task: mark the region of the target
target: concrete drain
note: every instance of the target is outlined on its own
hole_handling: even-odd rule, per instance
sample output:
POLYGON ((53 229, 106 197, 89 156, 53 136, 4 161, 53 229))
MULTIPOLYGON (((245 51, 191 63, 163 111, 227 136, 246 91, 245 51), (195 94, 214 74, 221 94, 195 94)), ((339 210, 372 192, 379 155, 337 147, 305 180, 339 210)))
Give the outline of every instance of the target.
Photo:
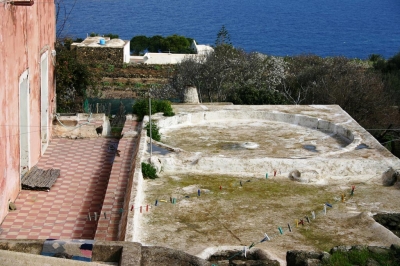
POLYGON ((260 146, 256 143, 252 142, 245 142, 241 144, 241 146, 247 149, 255 149, 259 147, 260 146))
POLYGON ((319 152, 316 150, 316 146, 314 145, 303 145, 303 148, 309 151, 314 152, 319 152))

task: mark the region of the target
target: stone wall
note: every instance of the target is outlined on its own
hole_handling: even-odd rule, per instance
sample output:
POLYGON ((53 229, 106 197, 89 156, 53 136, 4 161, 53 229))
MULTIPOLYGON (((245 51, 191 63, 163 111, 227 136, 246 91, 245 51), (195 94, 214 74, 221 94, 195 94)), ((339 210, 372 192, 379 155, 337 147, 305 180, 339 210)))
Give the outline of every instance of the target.
MULTIPOLYGON (((378 254, 383 258, 387 258, 386 265, 399 265, 400 259, 400 246, 394 244, 389 247, 369 246, 338 246, 331 249, 329 253, 325 252, 311 251, 295 250, 291 250, 287 251, 286 258, 287 266, 294 266, 317 265, 333 265, 331 260, 331 256, 338 252, 349 254, 353 252, 358 252, 363 251, 368 254, 368 258, 361 258, 358 260, 367 259, 366 265, 383 265, 374 260, 374 255, 378 254)), ((353 255, 353 259, 355 258, 353 255)))
POLYGON ((119 48, 109 47, 82 47, 78 46, 76 49, 76 56, 78 61, 93 64, 103 64, 101 65, 107 64, 117 66, 122 66, 124 57, 124 47, 119 48))
MULTIPOLYGON (((131 202, 132 194, 136 195, 137 183, 137 179, 139 178, 137 171, 141 171, 141 157, 138 150, 143 149, 143 139, 146 139, 146 135, 144 135, 142 130, 142 126, 139 126, 138 132, 142 132, 138 136, 138 138, 136 148, 133 154, 131 164, 131 171, 129 175, 129 178, 127 186, 126 191, 123 209, 125 210, 129 210, 130 206, 131 206, 135 203, 131 202), (139 144, 142 143, 142 145, 139 144)), ((118 235, 118 241, 124 241, 127 233, 127 228, 129 211, 125 211, 122 215, 119 228, 118 235)))
MULTIPOLYGON (((211 263, 181 251, 162 247, 151 247, 143 246, 139 243, 115 241, 95 241, 93 246, 92 257, 92 261, 101 263, 101 265, 107 264, 114 265, 149 266, 189 265, 196 266, 210 266, 211 263)), ((79 261, 55 258, 44 256, 36 256, 41 254, 42 248, 45 240, 16 240, 0 239, 0 256, 2 260, 0 264, 5 266, 26 265, 29 260, 29 265, 57 265, 82 265, 79 261), (8 253, 3 253, 3 251, 8 251, 8 253), (3 255, 8 257, 2 257, 3 255)), ((83 262, 88 265, 93 265, 93 263, 83 262)))
POLYGON ((400 237, 400 213, 381 213, 373 216, 374 220, 379 223, 392 232, 397 236, 400 237))
MULTIPOLYGON (((129 191, 130 195, 126 195, 124 205, 131 206, 140 206, 142 202, 144 196, 142 191, 143 179, 141 164, 142 161, 144 161, 144 154, 147 148, 147 144, 146 140, 147 138, 147 134, 146 129, 142 128, 140 132, 140 138, 138 150, 135 161, 134 166, 133 175, 130 179, 127 187, 127 191, 129 191)), ((136 210, 129 212, 126 218, 127 219, 122 222, 126 223, 125 228, 121 227, 120 241, 121 240, 133 242, 136 240, 136 236, 138 232, 136 232, 139 221, 139 216, 136 210), (122 232, 125 232, 125 235, 122 235, 122 232)))

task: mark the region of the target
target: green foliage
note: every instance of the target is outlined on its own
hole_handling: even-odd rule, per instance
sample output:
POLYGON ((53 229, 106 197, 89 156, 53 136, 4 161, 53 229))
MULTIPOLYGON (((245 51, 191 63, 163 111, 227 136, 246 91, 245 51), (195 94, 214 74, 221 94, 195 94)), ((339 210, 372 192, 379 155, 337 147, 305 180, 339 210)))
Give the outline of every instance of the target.
POLYGON ((75 51, 69 49, 73 39, 65 39, 56 43, 56 49, 57 53, 56 62, 56 78, 57 104, 58 112, 82 112, 83 102, 86 95, 86 90, 90 87, 95 87, 98 79, 92 71, 90 71, 88 65, 78 61, 76 58, 75 51))
POLYGON ((142 52, 146 50, 149 45, 149 38, 143 35, 139 35, 141 36, 136 36, 131 39, 130 44, 130 48, 134 55, 138 55, 142 52))
POLYGON ((136 83, 138 82, 134 83, 134 87, 137 88, 142 88, 144 86, 143 83, 136 83))
POLYGON ((163 115, 166 116, 173 116, 176 114, 173 111, 171 104, 171 102, 167 100, 158 100, 160 101, 156 101, 157 106, 156 107, 157 112, 163 112, 163 115))
POLYGON ((106 67, 106 71, 109 72, 114 72, 115 68, 115 66, 111 64, 108 64, 106 67))
POLYGON ((158 178, 157 174, 156 173, 156 169, 150 164, 143 162, 141 164, 143 177, 153 179, 158 178))
MULTIPOLYGON (((118 34, 108 33, 103 35, 102 36, 104 37, 109 37, 111 39, 118 39, 119 37, 119 35, 118 34)), ((93 37, 101 36, 100 34, 98 33, 93 32, 88 36, 93 37)))
POLYGON ((118 39, 119 37, 119 35, 118 34, 108 33, 103 35, 105 37, 109 37, 111 39, 118 39))
POLYGON ((379 71, 382 75, 382 79, 385 84, 385 89, 390 96, 395 102, 395 105, 400 106, 400 52, 395 55, 387 60, 385 60, 382 56, 378 55, 371 55, 369 59, 373 62, 373 66, 375 70, 379 71))
POLYGON ((272 105, 281 104, 287 104, 289 103, 283 95, 277 91, 273 90, 268 90, 267 88, 263 88, 259 89, 255 87, 251 86, 243 86, 234 91, 228 95, 227 100, 231 102, 236 105, 261 105, 268 104, 272 105))
POLYGON ((214 53, 209 53, 204 58, 204 62, 197 59, 186 59, 177 65, 175 74, 171 80, 170 86, 174 89, 168 88, 170 93, 175 93, 175 95, 169 95, 168 98, 183 97, 183 90, 186 86, 191 85, 195 86, 198 91, 199 100, 202 102, 218 102, 231 101, 237 104, 282 104, 287 102, 275 88, 282 83, 286 73, 284 60, 255 53, 247 53, 228 44, 222 44, 214 48, 214 53))
MULTIPOLYGON (((151 128, 151 138, 157 141, 160 141, 161 139, 161 135, 160 135, 158 126, 156 124, 152 123, 151 128)), ((147 136, 150 137, 150 124, 149 122, 146 126, 147 136)))
POLYGON ((338 251, 333 253, 329 261, 324 262, 323 265, 336 266, 348 266, 357 265, 364 266, 368 265, 369 259, 373 259, 380 265, 392 266, 398 265, 392 253, 388 252, 389 253, 381 253, 383 254, 377 253, 369 252, 367 248, 360 249, 353 249, 347 252, 338 251))
POLYGON ((225 26, 226 25, 223 25, 217 34, 217 37, 215 43, 216 46, 225 45, 232 45, 229 32, 228 31, 225 26))
POLYGON ((195 53, 190 47, 191 43, 193 39, 178 35, 175 34, 170 36, 164 37, 160 35, 156 35, 151 37, 147 37, 143 35, 133 37, 130 43, 130 47, 133 54, 138 55, 143 54, 146 50, 150 52, 160 52, 183 53, 195 53))
MULTIPOLYGON (((149 103, 148 99, 142 99, 135 101, 135 102, 133 106, 133 114, 136 114, 138 117, 138 121, 142 121, 144 116, 147 115, 149 115, 149 103)), ((152 114, 156 113, 156 106, 155 101, 153 98, 151 101, 151 112, 152 114)))
MULTIPOLYGON (((175 115, 172 109, 171 102, 166 100, 159 100, 151 99, 151 113, 154 114, 158 112, 163 112, 165 116, 171 116, 175 115)), ((149 100, 147 99, 142 99, 135 101, 135 102, 133 106, 133 113, 137 115, 139 121, 142 121, 144 116, 149 114, 149 100)))

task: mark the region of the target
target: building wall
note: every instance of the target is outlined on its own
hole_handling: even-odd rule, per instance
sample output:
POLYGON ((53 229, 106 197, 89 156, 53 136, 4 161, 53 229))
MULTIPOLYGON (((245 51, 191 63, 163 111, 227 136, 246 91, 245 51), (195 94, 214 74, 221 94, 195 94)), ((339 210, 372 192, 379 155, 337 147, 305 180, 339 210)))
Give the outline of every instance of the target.
MULTIPOLYGON (((41 56, 47 52, 48 56, 48 111, 48 125, 51 126, 52 115, 55 110, 55 92, 54 67, 55 59, 52 55, 55 41, 55 7, 53 1, 35 1, 34 6, 13 6, 0 0, 0 106, 1 110, 0 121, 0 223, 8 213, 8 200, 14 201, 20 190, 20 147, 19 88, 20 76, 24 73, 28 73, 29 93, 28 99, 29 103, 29 127, 28 131, 29 137, 29 167, 34 166, 38 161, 42 153, 41 136, 41 74, 40 70, 41 56)), ((51 137, 51 127, 47 132, 49 132, 51 137)))
POLYGON ((130 41, 126 42, 126 43, 124 47, 124 63, 130 63, 130 41))
POLYGON ((77 59, 81 62, 89 63, 94 64, 100 64, 102 65, 107 64, 117 66, 122 66, 124 61, 124 48, 106 47, 94 47, 76 46, 76 53, 77 59))

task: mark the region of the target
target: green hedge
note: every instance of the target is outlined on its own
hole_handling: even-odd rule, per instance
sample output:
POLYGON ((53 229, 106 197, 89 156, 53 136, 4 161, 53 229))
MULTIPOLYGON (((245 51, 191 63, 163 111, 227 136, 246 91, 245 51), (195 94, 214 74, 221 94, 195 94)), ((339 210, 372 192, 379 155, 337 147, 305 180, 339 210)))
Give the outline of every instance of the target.
MULTIPOLYGON (((160 141, 161 139, 161 135, 160 135, 158 126, 156 124, 152 124, 152 128, 151 135, 152 139, 157 140, 155 141, 160 141)), ((150 137, 150 125, 149 122, 146 126, 147 136, 150 137)))
MULTIPOLYGON (((174 116, 175 114, 172 109, 171 102, 167 100, 159 100, 151 99, 151 113, 154 114, 159 112, 163 112, 164 116, 174 116)), ((137 115, 139 121, 142 121, 144 116, 149 114, 149 100, 147 99, 142 99, 136 101, 133 106, 133 113, 137 115)))
POLYGON ((156 173, 156 169, 150 164, 144 162, 143 161, 141 165, 142 167, 142 173, 144 178, 148 178, 153 179, 158 178, 158 177, 156 173))

